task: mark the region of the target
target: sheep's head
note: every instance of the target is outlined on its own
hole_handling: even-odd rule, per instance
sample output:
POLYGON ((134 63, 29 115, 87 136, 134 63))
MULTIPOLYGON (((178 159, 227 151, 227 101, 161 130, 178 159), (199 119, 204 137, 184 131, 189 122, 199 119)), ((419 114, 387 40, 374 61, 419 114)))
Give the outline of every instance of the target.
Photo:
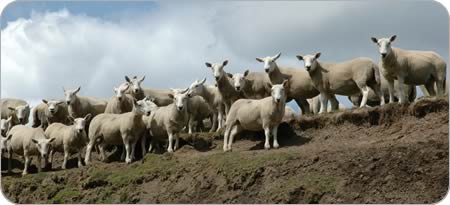
POLYGON ((264 63, 264 69, 266 73, 270 73, 273 72, 276 66, 276 61, 281 55, 281 53, 279 53, 274 56, 269 56, 261 58, 256 58, 257 61, 263 63, 264 63))
POLYGON ((178 111, 183 111, 187 106, 188 100, 191 96, 192 95, 188 92, 189 88, 185 88, 187 89, 172 89, 172 90, 174 94, 169 95, 174 101, 174 103, 178 111))
POLYGON ((377 44, 379 51, 380 54, 382 58, 387 57, 385 56, 389 55, 392 50, 391 43, 396 39, 396 35, 394 35, 389 38, 382 38, 378 39, 374 37, 371 38, 372 41, 377 44))
POLYGON ((12 116, 11 116, 7 119, 1 119, 0 121, 0 125, 1 135, 6 136, 7 133, 11 127, 12 120, 12 116))
POLYGON ((74 128, 77 133, 77 134, 81 134, 85 131, 87 122, 90 120, 92 115, 91 114, 87 114, 84 118, 75 118, 75 119, 69 116, 69 119, 73 122, 74 128))
POLYGON ((120 101, 122 100, 123 96, 130 86, 131 85, 127 82, 122 84, 118 87, 119 88, 114 87, 114 91, 116 95, 116 98, 120 101))
POLYGON ((37 148, 39 152, 43 158, 47 158, 48 156, 49 151, 51 146, 51 142, 55 140, 55 138, 45 139, 47 138, 37 138, 39 139, 34 138, 32 141, 35 145, 37 148))
POLYGON ((207 67, 212 69, 214 77, 216 80, 217 81, 219 80, 226 75, 224 69, 224 67, 228 64, 228 60, 223 61, 225 62, 220 63, 216 63, 212 64, 207 62, 205 64, 207 67))
POLYGON ((239 73, 237 73, 231 76, 235 90, 239 92, 245 87, 247 82, 246 78, 247 74, 248 76, 249 70, 246 70, 243 74, 239 73))
POLYGON ((317 60, 320 56, 321 54, 320 52, 313 55, 304 55, 306 56, 298 55, 296 56, 299 61, 303 61, 305 69, 309 72, 314 72, 316 70, 317 64, 317 60))
POLYGON ((64 94, 65 96, 65 100, 67 104, 67 105, 71 105, 76 99, 77 98, 77 94, 80 90, 81 88, 79 85, 77 88, 72 90, 72 89, 67 90, 63 87, 64 94))
POLYGON ((133 93, 135 94, 142 91, 141 83, 144 81, 145 77, 146 76, 144 76, 140 78, 139 78, 136 76, 135 76, 131 79, 127 76, 125 76, 125 80, 131 85, 129 85, 131 88, 133 93))
POLYGON ((289 81, 287 80, 285 80, 281 83, 283 84, 277 84, 272 86, 271 90, 271 94, 272 98, 275 103, 285 102, 286 98, 286 89, 287 91, 289 81))
POLYGON ((3 134, 1 135, 0 144, 0 148, 2 153, 7 151, 7 145, 9 140, 11 139, 12 135, 10 135, 6 137, 5 138, 3 134))
POLYGON ((47 106, 48 112, 52 115, 58 112, 59 108, 60 105, 64 103, 64 101, 60 100, 48 100, 44 99, 42 100, 47 106))
POLYGON ((133 109, 136 113, 148 116, 150 116, 151 112, 155 110, 157 107, 157 105, 147 96, 143 99, 138 101, 134 100, 134 107, 133 109))
POLYGON ((206 78, 205 78, 201 80, 196 80, 189 86, 188 93, 191 95, 199 95, 199 94, 204 87, 204 83, 206 82, 206 78))
POLYGON ((8 107, 8 109, 12 111, 16 116, 19 121, 19 123, 25 125, 28 121, 28 117, 30 113, 31 107, 27 104, 25 105, 21 105, 14 108, 12 107, 8 107))

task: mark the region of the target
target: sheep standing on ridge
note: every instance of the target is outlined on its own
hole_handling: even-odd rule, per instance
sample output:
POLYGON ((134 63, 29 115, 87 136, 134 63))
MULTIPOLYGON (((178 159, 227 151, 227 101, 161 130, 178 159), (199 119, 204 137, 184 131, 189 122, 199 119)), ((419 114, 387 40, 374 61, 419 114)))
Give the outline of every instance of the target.
POLYGON ((82 150, 88 142, 87 138, 85 128, 86 123, 92 115, 89 114, 83 118, 72 119, 73 123, 72 125, 67 125, 60 123, 54 123, 49 126, 45 131, 45 135, 49 138, 53 138, 55 139, 51 144, 50 158, 51 157, 50 163, 53 164, 53 159, 55 151, 56 152, 64 153, 64 160, 61 168, 66 170, 67 161, 70 153, 78 152, 78 167, 82 167, 82 150))
POLYGON ((445 90, 444 86, 446 73, 446 62, 437 53, 430 51, 421 51, 405 50, 398 48, 391 47, 392 42, 396 39, 396 35, 394 35, 389 38, 384 38, 378 39, 374 37, 370 39, 377 44, 381 58, 380 66, 382 75, 385 77, 388 82, 389 96, 389 102, 394 103, 394 80, 398 80, 398 85, 399 103, 406 103, 406 98, 404 94, 404 84, 411 85, 425 85, 427 91, 432 96, 436 95, 436 90, 438 96, 444 95, 445 90))
POLYGON ((269 78, 268 78, 267 74, 259 72, 250 72, 247 69, 243 74, 239 73, 232 74, 232 78, 234 87, 238 92, 242 92, 244 97, 248 99, 259 99, 270 96, 271 91, 270 86, 271 88, 271 83, 269 78))
POLYGON ((67 90, 63 88, 64 93, 65 95, 65 99, 68 106, 68 111, 70 116, 74 118, 78 118, 86 116, 87 114, 91 114, 93 117, 99 114, 104 113, 107 103, 105 100, 102 100, 91 97, 79 96, 77 95, 81 88, 80 86, 74 90, 67 90))
POLYGON ((358 58, 340 63, 327 63, 319 62, 320 53, 316 53, 315 55, 304 55, 306 56, 297 55, 298 60, 304 61, 305 67, 311 78, 314 85, 320 92, 321 107, 319 113, 327 112, 328 100, 334 98, 336 94, 340 95, 351 96, 360 93, 364 94, 360 106, 361 107, 367 106, 366 105, 370 88, 380 97, 383 105, 384 101, 384 97, 380 93, 380 82, 378 66, 371 60, 367 58, 358 58))
POLYGON ((205 100, 209 105, 209 106, 212 110, 213 114, 211 122, 212 122, 211 128, 209 132, 217 131, 221 129, 223 127, 223 123, 225 114, 224 101, 222 96, 219 91, 217 87, 212 85, 210 86, 205 85, 206 79, 205 77, 203 80, 197 80, 192 83, 189 88, 189 93, 194 96, 198 95, 204 98, 205 100))
POLYGON ((67 104, 62 100, 49 100, 43 99, 41 103, 35 107, 32 111, 33 120, 32 127, 40 127, 44 129, 45 130, 48 126, 49 124, 57 122, 65 124, 69 124, 67 116, 68 118, 68 115, 69 117, 67 104))
MULTIPOLYGON (((99 141, 99 148, 103 162, 106 158, 105 151, 105 146, 110 145, 125 145, 126 155, 125 161, 127 164, 131 163, 134 156, 134 151, 136 143, 144 134, 146 130, 146 127, 143 121, 143 115, 151 115, 151 110, 154 108, 155 104, 146 98, 139 101, 133 101, 134 106, 132 111, 127 113, 117 114, 104 113, 98 115, 93 118, 90 125, 88 134, 89 138, 89 142, 87 146, 85 161, 85 164, 88 165, 90 160, 91 151, 96 142, 99 141)), ((145 155, 145 148, 142 150, 145 155)))
POLYGON ((136 75, 131 79, 127 76, 125 76, 125 80, 130 84, 130 87, 126 93, 132 95, 135 99, 140 100, 146 97, 148 97, 154 99, 154 104, 155 102, 157 106, 164 106, 169 105, 171 102, 172 104, 172 100, 169 96, 169 94, 172 94, 172 91, 168 89, 158 89, 142 88, 141 85, 145 78, 145 76, 142 77, 138 79, 136 75))
MULTIPOLYGON (((203 97, 199 96, 190 96, 192 97, 188 98, 187 109, 189 117, 188 124, 188 134, 192 134, 194 129, 194 125, 196 121, 197 123, 197 128, 199 128, 203 126, 203 120, 211 116, 212 111, 209 105, 204 99, 203 97)), ((187 92, 189 92, 189 88, 187 88, 183 90, 179 89, 173 89, 174 94, 181 94, 187 92)))
MULTIPOLYGON (((286 91, 287 95, 287 103, 291 100, 295 100, 302 112, 302 114, 307 114, 311 113, 309 109, 309 104, 307 99, 312 98, 319 95, 319 91, 315 88, 313 83, 307 71, 303 69, 298 69, 286 67, 282 67, 277 64, 276 60, 280 57, 281 53, 276 54, 278 55, 273 56, 269 56, 262 58, 255 58, 259 62, 264 63, 264 68, 270 79, 272 84, 280 84, 285 80, 289 80, 288 90, 286 91)), ((331 99, 331 103, 333 107, 337 107, 338 105, 336 98, 331 99)))
POLYGON ((41 160, 43 157, 46 165, 48 160, 48 155, 50 144, 56 138, 46 138, 45 134, 42 128, 33 128, 27 127, 23 125, 17 125, 10 130, 8 134, 8 138, 10 138, 8 146, 9 157, 8 162, 8 171, 10 174, 12 166, 11 162, 13 153, 23 156, 25 160, 24 165, 24 169, 21 175, 26 175, 31 162, 31 156, 37 156, 38 160, 38 171, 41 172, 41 160))
POLYGON ((134 97, 129 94, 125 94, 129 87, 129 83, 122 83, 118 88, 114 88, 115 96, 111 97, 111 99, 109 100, 105 109, 105 113, 119 114, 129 112, 131 112, 133 108, 133 98, 134 97))
POLYGON ((20 124, 24 125, 28 123, 31 108, 27 102, 20 99, 6 98, 0 100, 1 114, 1 119, 7 119, 11 116, 13 117, 11 122, 13 127, 14 126, 20 124))
POLYGON ((273 147, 278 148, 279 146, 277 136, 278 127, 284 117, 286 100, 286 91, 288 88, 288 81, 286 80, 281 84, 273 85, 271 89, 272 91, 271 96, 261 99, 256 100, 252 99, 238 99, 231 107, 226 122, 226 127, 224 137, 224 142, 223 151, 231 151, 234 136, 244 130, 257 131, 264 130, 265 134, 265 149, 269 149, 270 147, 269 139, 272 134, 273 138, 273 147))

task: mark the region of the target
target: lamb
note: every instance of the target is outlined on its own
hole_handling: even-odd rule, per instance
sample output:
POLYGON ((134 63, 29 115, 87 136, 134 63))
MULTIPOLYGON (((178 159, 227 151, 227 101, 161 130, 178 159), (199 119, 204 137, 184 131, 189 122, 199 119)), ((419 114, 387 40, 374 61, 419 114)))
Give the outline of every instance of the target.
POLYGON ((223 98, 225 107, 225 113, 228 113, 228 111, 232 104, 237 100, 243 97, 243 96, 240 92, 236 91, 233 85, 232 80, 229 76, 224 70, 224 67, 228 64, 228 60, 226 60, 222 63, 216 63, 212 64, 207 62, 205 64, 207 67, 212 69, 218 88, 219 91, 223 98))
POLYGON ((225 151, 231 151, 234 136, 243 130, 257 131, 264 130, 265 134, 265 149, 269 149, 270 147, 269 141, 270 135, 273 135, 273 147, 278 148, 279 146, 277 138, 277 132, 279 124, 280 124, 285 113, 286 93, 289 83, 287 79, 281 84, 273 85, 271 89, 272 91, 271 95, 272 96, 257 100, 253 99, 238 99, 231 107, 228 116, 227 116, 223 150, 225 151))
POLYGON ((298 61, 304 61, 305 67, 311 78, 315 87, 320 91, 321 108, 319 113, 327 112, 328 100, 336 95, 336 94, 349 96, 357 94, 361 92, 363 96, 360 107, 366 106, 368 95, 370 88, 376 93, 376 95, 381 97, 382 105, 385 97, 380 94, 380 83, 378 66, 369 58, 358 58, 339 63, 327 63, 319 62, 318 59, 321 55, 319 52, 314 55, 304 55, 306 56, 297 55, 298 61))
POLYGON ((138 79, 136 75, 131 79, 127 76, 125 76, 125 80, 130 84, 130 88, 129 89, 126 93, 131 95, 138 100, 140 100, 147 96, 154 99, 154 103, 159 106, 164 106, 168 105, 172 103, 172 100, 169 95, 171 95, 172 91, 168 89, 158 89, 142 88, 141 85, 145 78, 145 76, 142 77, 138 79))
POLYGON ((8 131, 9 131, 12 126, 12 116, 11 116, 7 119, 1 119, 0 122, 0 128, 1 132, 0 132, 2 136, 7 136, 8 131))
MULTIPOLYGON (((159 107, 148 117, 144 117, 145 123, 151 137, 152 145, 155 140, 159 140, 168 139, 168 146, 167 150, 170 154, 179 147, 179 139, 178 134, 185 126, 188 121, 188 111, 187 107, 188 101, 191 96, 188 92, 180 93, 177 92, 172 95, 173 103, 167 106, 159 107), (175 137, 175 145, 172 144, 175 137)), ((143 138, 141 142, 143 144, 145 144, 145 139, 143 138)), ((150 145, 149 152, 150 152, 152 148, 150 145)))
POLYGON ((244 97, 248 99, 259 99, 270 96, 270 91, 271 83, 269 78, 266 73, 256 72, 251 72, 247 69, 243 74, 239 73, 234 74, 231 76, 235 90, 239 92, 242 92, 244 97))
MULTIPOLYGON (((106 158, 104 148, 108 145, 125 145, 126 155, 125 162, 128 164, 132 162, 132 157, 134 157, 134 151, 136 143, 143 135, 146 131, 146 127, 143 121, 143 115, 150 115, 152 110, 156 105, 146 97, 144 99, 137 101, 133 101, 133 110, 130 112, 119 114, 104 113, 96 116, 92 119, 88 132, 89 140, 87 147, 85 159, 85 164, 88 165, 90 161, 90 157, 92 149, 96 142, 100 140, 99 148, 103 162, 106 158)), ((145 148, 142 150, 145 155, 145 148)))
MULTIPOLYGON (((203 119, 204 119, 211 116, 212 111, 209 105, 204 99, 203 97, 199 96, 190 96, 192 97, 188 98, 187 109, 189 117, 188 124, 188 134, 192 134, 194 126, 194 123, 197 122, 198 126, 196 127, 201 127, 203 124, 203 119)), ((189 92, 189 88, 187 88, 183 90, 179 89, 173 89, 174 94, 181 94, 187 92, 189 92)))
POLYGON ((45 131, 45 135, 49 138, 54 138, 55 140, 51 142, 51 147, 50 156, 51 158, 50 163, 53 164, 53 157, 56 152, 64 153, 64 160, 61 168, 66 170, 66 164, 70 154, 76 152, 78 153, 78 167, 82 167, 82 150, 87 143, 87 138, 85 130, 86 121, 87 122, 91 116, 91 114, 87 114, 84 118, 80 118, 72 119, 73 123, 72 125, 67 125, 60 123, 54 123, 48 126, 48 127, 45 131))
POLYGON ((133 101, 134 97, 129 94, 125 94, 129 87, 129 83, 122 83, 118 88, 114 88, 114 92, 117 94, 114 96, 109 100, 105 109, 105 113, 121 114, 122 113, 131 112, 133 108, 133 101))
MULTIPOLYGON (((289 79, 289 87, 287 91, 287 102, 293 99, 297 103, 301 110, 303 114, 307 114, 311 113, 309 109, 309 104, 306 99, 312 98, 319 95, 319 91, 315 88, 313 83, 307 71, 303 69, 297 69, 288 67, 284 67, 277 65, 276 60, 280 57, 281 53, 276 54, 278 55, 273 56, 269 56, 262 58, 256 58, 257 61, 264 63, 264 68, 266 73, 267 73, 272 84, 281 84, 284 80, 289 79)), ((338 104, 336 97, 330 100, 332 105, 337 106, 338 104)))
POLYGON ((62 100, 49 100, 43 99, 41 103, 35 107, 32 111, 33 120, 32 127, 40 127, 44 129, 45 130, 48 126, 49 124, 57 122, 65 124, 69 124, 67 116, 68 117, 69 116, 67 104, 62 100))
POLYGON ((79 96, 76 94, 80 91, 81 87, 80 86, 74 90, 66 90, 64 87, 63 90, 65 95, 65 99, 68 106, 68 111, 70 116, 74 118, 78 118, 86 116, 87 114, 91 114, 93 117, 104 112, 106 108, 107 102, 104 100, 97 99, 92 97, 79 96))
POLYGON ((206 79, 205 77, 203 80, 197 80, 192 83, 189 88, 189 93, 194 96, 198 95, 204 98, 204 99, 209 105, 209 106, 212 110, 213 115, 211 128, 209 132, 218 131, 223 127, 223 123, 225 114, 224 102, 223 98, 218 89, 216 86, 209 86, 205 85, 206 79))
POLYGON ((426 89, 430 95, 434 96, 436 93, 440 96, 444 94, 445 88, 444 89, 446 70, 446 63, 439 54, 432 51, 423 51, 405 50, 398 48, 391 47, 392 42, 396 39, 396 35, 394 35, 389 38, 384 38, 378 39, 374 37, 370 39, 377 44, 379 52, 381 56, 381 60, 380 64, 382 68, 381 72, 388 82, 389 96, 389 101, 390 103, 394 102, 394 80, 398 80, 398 88, 397 93, 399 93, 399 103, 401 104, 406 103, 406 98, 404 94, 404 84, 411 85, 425 85, 426 89), (436 85, 436 90, 434 88, 436 85))
POLYGON ((27 102, 23 100, 19 99, 10 98, 0 99, 1 113, 1 119, 6 119, 12 116, 12 126, 14 126, 18 124, 20 124, 24 125, 28 123, 31 108, 27 102))
POLYGON ((41 170, 41 159, 44 158, 46 164, 47 164, 49 148, 51 142, 55 140, 55 138, 46 138, 43 128, 33 128, 22 125, 17 125, 10 130, 8 134, 8 138, 10 138, 8 146, 9 159, 8 160, 8 172, 10 173, 12 168, 11 163, 13 153, 23 156, 25 160, 24 165, 24 169, 22 175, 28 174, 28 168, 31 162, 30 156, 37 156, 38 160, 38 172, 42 171, 41 170))

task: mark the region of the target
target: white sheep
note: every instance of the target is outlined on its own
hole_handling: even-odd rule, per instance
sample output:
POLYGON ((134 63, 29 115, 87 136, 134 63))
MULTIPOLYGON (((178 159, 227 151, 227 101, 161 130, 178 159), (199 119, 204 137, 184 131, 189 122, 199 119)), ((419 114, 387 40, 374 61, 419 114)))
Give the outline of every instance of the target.
POLYGON ((31 108, 27 102, 20 99, 6 98, 0 100, 1 114, 1 119, 6 119, 10 117, 11 116, 13 117, 12 122, 12 126, 19 124, 20 124, 24 125, 28 123, 31 108))
MULTIPOLYGON (((189 116, 187 107, 188 99, 192 96, 187 92, 181 93, 177 93, 171 94, 173 103, 167 106, 159 107, 155 110, 152 113, 149 117, 144 117, 144 121, 151 137, 152 145, 155 140, 161 140, 168 139, 168 146, 167 150, 170 154, 179 147, 179 138, 178 134, 185 126, 188 121, 189 116), (175 137, 175 146, 173 143, 175 137)), ((143 144, 145 143, 144 138, 141 143, 143 144)), ((152 147, 150 147, 148 152, 150 152, 152 147)))
POLYGON ((12 116, 11 116, 7 119, 1 119, 0 122, 0 128, 1 132, 0 132, 2 136, 7 136, 8 131, 11 129, 12 125, 12 116))
POLYGON ((163 106, 168 105, 172 103, 172 99, 168 96, 173 92, 169 89, 160 89, 142 88, 141 85, 145 78, 145 76, 138 78, 135 76, 131 79, 127 76, 125 76, 125 80, 131 85, 126 93, 130 94, 139 101, 145 97, 149 97, 153 99, 154 99, 154 103, 159 106, 163 106))
MULTIPOLYGON (((197 127, 199 127, 203 124, 203 120, 211 116, 212 110, 209 105, 202 96, 190 96, 192 97, 188 98, 187 109, 189 117, 188 124, 187 123, 188 129, 188 134, 192 134, 194 129, 194 125, 196 121, 197 123, 197 127)), ((189 92, 189 88, 185 88, 187 89, 172 89, 173 93, 176 94, 181 94, 187 92, 189 92)))
POLYGON ((3 153, 7 152, 8 144, 9 144, 8 142, 11 138, 13 136, 9 135, 7 137, 3 137, 6 135, 0 134, 1 135, 0 142, 1 157, 3 157, 3 153))
POLYGON ((46 138, 43 128, 33 128, 22 125, 16 125, 9 131, 8 136, 10 138, 8 146, 9 159, 8 160, 8 172, 11 172, 11 162, 13 153, 23 156, 25 160, 24 165, 24 169, 21 175, 26 175, 31 162, 31 156, 37 156, 38 160, 38 171, 41 172, 41 160, 43 157, 47 165, 48 155, 50 144, 56 138, 46 138))
POLYGON ((69 116, 67 104, 62 100, 49 100, 43 99, 41 103, 35 107, 32 111, 33 122, 32 123, 32 127, 40 127, 44 129, 45 130, 48 126, 49 124, 57 122, 67 124, 69 123, 67 117, 69 116))
POLYGON ((406 50, 392 47, 391 44, 396 39, 396 35, 394 35, 389 38, 384 38, 378 39, 374 37, 370 39, 377 44, 379 52, 381 56, 381 63, 380 61, 381 72, 388 82, 389 88, 389 101, 390 103, 394 102, 394 80, 398 80, 398 93, 400 94, 399 103, 406 103, 406 98, 404 94, 404 84, 411 85, 424 85, 430 95, 437 95, 443 95, 445 90, 444 85, 446 73, 446 63, 439 54, 432 51, 422 51, 406 50), (434 88, 434 87, 436 87, 436 92, 434 88))
MULTIPOLYGON (((146 97, 139 101, 133 101, 134 106, 132 111, 127 113, 117 114, 104 113, 98 115, 93 118, 90 125, 88 134, 89 138, 89 142, 87 146, 85 161, 86 166, 89 164, 91 152, 93 147, 97 141, 100 141, 98 146, 103 160, 105 160, 106 156, 104 150, 106 145, 125 145, 126 155, 125 161, 127 164, 131 163, 136 143, 144 134, 146 130, 146 127, 143 121, 143 115, 151 115, 151 111, 156 105, 146 97)), ((145 147, 142 151, 145 153, 145 147)))
MULTIPOLYGON (((316 53, 315 55, 297 55, 298 60, 303 61, 306 69, 310 76, 314 85, 320 92, 321 107, 319 113, 327 112, 328 100, 333 98, 337 95, 351 96, 362 92, 363 97, 360 106, 365 108, 370 88, 381 98, 381 104, 384 104, 384 98, 380 93, 380 82, 378 66, 369 58, 357 58, 347 61, 339 63, 329 63, 319 62, 320 53, 316 53)), ((331 110, 337 110, 334 106, 331 110)))
POLYGON ((206 79, 205 77, 203 80, 196 80, 190 85, 189 89, 189 93, 194 96, 197 95, 201 96, 208 103, 210 108, 212 109, 213 115, 212 123, 210 131, 211 132, 220 130, 223 126, 224 119, 225 117, 225 113, 224 100, 217 87, 212 85, 205 85, 206 79))
POLYGON ((129 86, 130 88, 129 83, 122 83, 118 88, 114 88, 115 96, 111 97, 111 99, 109 100, 105 109, 105 113, 109 113, 118 114, 129 112, 132 110, 134 97, 129 94, 124 93, 128 90, 129 86))
POLYGON ((281 122, 285 112, 286 96, 286 91, 288 88, 288 80, 284 80, 282 84, 277 84, 272 86, 271 96, 261 99, 256 100, 254 99, 238 99, 231 107, 226 122, 226 127, 224 137, 224 142, 223 151, 231 151, 234 136, 244 130, 257 131, 264 130, 265 134, 265 149, 269 149, 270 147, 269 139, 272 134, 273 138, 273 147, 278 148, 279 146, 277 136, 278 127, 281 122))
POLYGON ((271 91, 270 86, 271 88, 271 83, 269 78, 267 74, 259 72, 250 72, 247 68, 242 75, 242 73, 236 73, 231 76, 233 83, 234 87, 238 92, 242 92, 245 98, 250 99, 259 99, 270 96, 271 91))
MULTIPOLYGON (((319 91, 315 87, 308 73, 305 69, 301 69, 289 67, 279 66, 275 61, 281 56, 281 52, 274 56, 269 56, 262 58, 255 58, 259 62, 264 63, 264 68, 270 79, 272 84, 279 84, 288 78, 289 82, 288 89, 286 92, 287 96, 287 103, 291 100, 295 100, 302 112, 302 114, 307 114, 311 113, 309 109, 309 104, 307 99, 312 98, 319 95, 319 91)), ((338 104, 336 98, 331 98, 331 104, 337 106, 338 104)))

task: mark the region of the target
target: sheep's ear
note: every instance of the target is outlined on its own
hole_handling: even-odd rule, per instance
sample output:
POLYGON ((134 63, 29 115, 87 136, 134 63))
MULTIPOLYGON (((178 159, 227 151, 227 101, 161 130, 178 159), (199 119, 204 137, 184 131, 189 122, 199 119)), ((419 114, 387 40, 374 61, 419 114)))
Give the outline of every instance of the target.
POLYGON ((225 60, 222 64, 222 66, 226 66, 228 64, 228 60, 225 60))
POLYGON ((260 62, 264 62, 264 60, 262 58, 256 57, 256 61, 260 62))
POLYGON ((52 139, 51 137, 48 141, 48 143, 50 143, 55 140, 54 136, 52 139))
POLYGON ((8 123, 12 120, 12 116, 9 116, 7 120, 6 120, 8 123))
POLYGON ((67 116, 67 120, 68 119, 70 123, 72 123, 76 120, 71 116, 67 116))
POLYGON ((168 94, 169 98, 174 99, 174 95, 172 94, 168 94))
POLYGON ((82 86, 78 86, 76 90, 75 89, 74 93, 78 93, 80 91, 81 87, 82 86))
POLYGON ((139 81, 139 82, 143 82, 145 78, 145 75, 142 77, 141 78, 139 81))
POLYGON ((233 78, 233 74, 229 73, 226 73, 229 78, 233 78))
POLYGON ((154 98, 150 98, 149 100, 154 103, 155 103, 156 99, 154 98))
POLYGON ((374 37, 371 37, 371 39, 374 43, 378 43, 378 39, 374 37))
POLYGON ((200 84, 204 84, 206 82, 206 78, 207 77, 203 78, 202 82, 201 80, 200 83, 200 84))
POLYGON ((319 52, 315 54, 315 59, 318 59, 321 55, 321 53, 319 52))
POLYGON ((245 77, 249 74, 249 70, 247 69, 244 73, 244 77, 245 77))
POLYGON ((9 110, 14 111, 15 111, 15 108, 11 107, 8 107, 9 110))
POLYGON ((10 140, 12 137, 11 133, 10 135, 9 135, 6 137, 6 141, 10 140))
POLYGON ((46 104, 48 104, 48 101, 46 99, 42 99, 42 102, 46 104))
POLYGON ((189 89, 190 88, 187 88, 183 90, 182 89, 180 93, 182 94, 186 93, 189 89))
POLYGON ((396 38, 398 36, 394 35, 390 37, 390 42, 393 42, 396 38))
POLYGON ((131 83, 131 81, 128 76, 125 76, 125 78, 126 82, 131 83))
POLYGON ((92 115, 90 114, 91 113, 87 114, 84 118, 85 121, 89 121, 92 115))
POLYGON ((205 63, 206 67, 207 67, 211 68, 212 66, 212 64, 208 62, 205 63))
POLYGON ((33 143, 38 144, 39 142, 37 140, 33 139, 31 139, 33 143))
POLYGON ((288 85, 289 79, 288 81, 287 79, 282 82, 283 87, 285 87, 285 89, 288 85))
POLYGON ((278 53, 278 54, 273 57, 273 59, 274 61, 278 59, 281 55, 281 52, 278 53))
POLYGON ((303 59, 303 56, 299 55, 296 55, 296 58, 300 61, 304 60, 303 59))

